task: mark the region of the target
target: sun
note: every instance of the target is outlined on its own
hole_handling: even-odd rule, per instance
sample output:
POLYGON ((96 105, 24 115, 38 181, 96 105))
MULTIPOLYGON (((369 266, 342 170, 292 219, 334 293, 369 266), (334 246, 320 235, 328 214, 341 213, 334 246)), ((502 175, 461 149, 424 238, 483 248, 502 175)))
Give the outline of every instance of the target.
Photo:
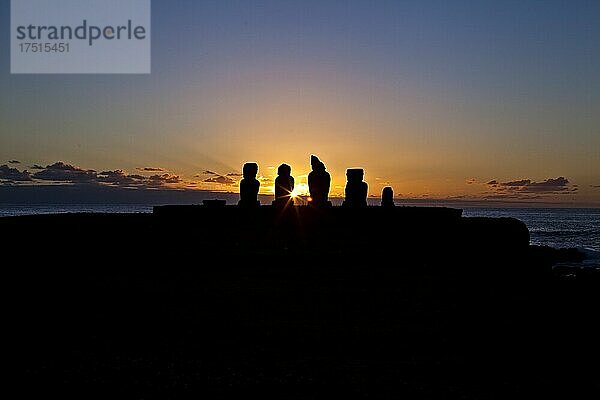
POLYGON ((300 183, 296 184, 293 190, 290 195, 292 198, 296 198, 300 196, 303 196, 308 195, 309 191, 308 185, 305 183, 300 183))

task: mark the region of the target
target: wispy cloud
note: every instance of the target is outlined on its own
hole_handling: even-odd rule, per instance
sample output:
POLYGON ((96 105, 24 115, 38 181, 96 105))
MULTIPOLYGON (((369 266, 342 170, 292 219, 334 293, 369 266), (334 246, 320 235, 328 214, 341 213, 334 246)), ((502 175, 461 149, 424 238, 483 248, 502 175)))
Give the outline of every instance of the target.
POLYGON ((117 170, 113 171, 104 171, 98 174, 98 182, 114 185, 123 186, 133 186, 142 185, 147 182, 148 178, 140 175, 134 175, 127 174, 121 170, 117 170))
POLYGON ((203 182, 208 183, 213 183, 225 185, 232 185, 236 183, 236 181, 230 178, 230 177, 218 175, 218 176, 211 177, 204 180, 203 182))
POLYGON ((166 184, 177 184, 182 182, 181 178, 179 176, 166 173, 167 174, 157 175, 153 175, 148 178, 148 181, 151 186, 160 186, 166 184))
POLYGON ((164 169, 156 167, 139 167, 135 169, 137 170, 147 172, 163 172, 164 170, 164 169))
POLYGON ((198 178, 203 178, 202 183, 212 184, 227 185, 232 185, 236 184, 238 180, 234 179, 242 176, 242 174, 232 172, 227 174, 223 175, 211 170, 205 170, 198 174, 194 176, 198 178))
POLYGON ((274 183, 274 179, 270 177, 263 176, 259 176, 257 179, 261 182, 261 185, 269 185, 274 183))

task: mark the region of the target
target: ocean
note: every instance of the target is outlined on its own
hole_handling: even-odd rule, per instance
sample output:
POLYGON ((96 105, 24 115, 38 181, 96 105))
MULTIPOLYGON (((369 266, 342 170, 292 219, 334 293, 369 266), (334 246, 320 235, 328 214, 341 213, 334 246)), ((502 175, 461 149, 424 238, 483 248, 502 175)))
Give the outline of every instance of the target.
POLYGON ((566 208, 464 208, 462 216, 471 217, 512 217, 523 221, 529 229, 531 238, 531 244, 551 246, 557 248, 582 248, 600 252, 600 209, 566 208))
POLYGON ((584 265, 600 267, 600 209, 580 208, 463 208, 463 216, 470 217, 512 217, 523 221, 527 226, 530 232, 530 243, 534 245, 544 245, 556 248, 577 248, 587 256, 584 265))
MULTIPOLYGON (((531 244, 538 245, 545 245, 557 248, 576 248, 585 253, 588 258, 587 264, 594 265, 600 265, 600 209, 576 208, 463 208, 463 217, 512 217, 523 221, 530 229, 531 244)), ((147 204, 77 205, 70 204, 60 205, 12 205, 0 204, 0 217, 37 214, 62 213, 152 213, 152 205, 147 204)))

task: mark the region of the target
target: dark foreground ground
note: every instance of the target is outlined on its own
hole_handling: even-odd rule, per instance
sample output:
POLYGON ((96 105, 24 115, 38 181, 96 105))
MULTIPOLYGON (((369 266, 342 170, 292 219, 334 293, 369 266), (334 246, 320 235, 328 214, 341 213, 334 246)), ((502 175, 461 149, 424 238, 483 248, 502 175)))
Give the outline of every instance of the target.
POLYGON ((0 218, 2 232, 7 344, 18 376, 16 397, 55 398, 246 398, 254 395, 276 398, 330 398, 334 397, 502 399, 530 396, 534 398, 600 398, 599 374, 598 273, 570 268, 552 269, 553 261, 576 258, 576 254, 529 247, 527 230, 515 220, 464 219, 450 211, 417 210, 316 213, 309 210, 282 216, 267 208, 255 213, 230 209, 164 213, 160 215, 74 215, 0 218), (7 254, 17 256, 9 264, 7 254))

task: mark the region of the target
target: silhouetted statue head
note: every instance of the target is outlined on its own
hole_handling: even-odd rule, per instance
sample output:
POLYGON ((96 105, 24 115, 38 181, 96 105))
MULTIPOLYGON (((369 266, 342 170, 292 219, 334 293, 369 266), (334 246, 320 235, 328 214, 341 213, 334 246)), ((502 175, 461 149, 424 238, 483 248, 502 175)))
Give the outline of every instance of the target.
POLYGON ((260 182, 256 178, 258 171, 258 165, 255 163, 245 163, 243 167, 243 178, 240 182, 240 200, 237 204, 244 207, 255 207, 261 205, 257 198, 260 186, 260 182))
POLYGON ((277 172, 278 174, 278 176, 290 176, 291 174, 291 168, 289 165, 285 164, 281 164, 278 168, 277 172))
POLYGON ((256 178, 256 176, 258 172, 258 165, 255 163, 251 162, 249 163, 245 163, 243 167, 243 177, 247 179, 250 178, 256 178))
POLYGON ((326 170, 324 163, 320 161, 318 157, 312 154, 310 159, 312 171, 308 176, 308 182, 310 195, 312 200, 311 205, 320 207, 321 206, 327 206, 331 205, 327 198, 329 193, 331 180, 330 175, 326 170))
POLYGON ((286 164, 281 164, 278 168, 278 176, 275 181, 275 201, 272 203, 275 205, 284 207, 288 205, 293 205, 293 201, 291 195, 294 189, 294 179, 291 175, 291 167, 286 164))
POLYGON ((382 192, 382 198, 381 205, 384 207, 393 207, 395 206, 393 198, 393 191, 392 187, 385 187, 382 192))
POLYGON ((325 167, 324 163, 320 161, 318 157, 314 155, 311 155, 311 166, 313 171, 325 171, 326 168, 325 167))
POLYGON ((347 207, 367 207, 367 202, 368 186, 366 182, 363 182, 364 170, 356 168, 358 169, 347 169, 346 174, 347 178, 347 182, 345 190, 345 199, 343 205, 347 207))
POLYGON ((364 171, 365 170, 356 168, 357 169, 347 169, 346 175, 347 177, 348 182, 362 182, 364 177, 364 171))

